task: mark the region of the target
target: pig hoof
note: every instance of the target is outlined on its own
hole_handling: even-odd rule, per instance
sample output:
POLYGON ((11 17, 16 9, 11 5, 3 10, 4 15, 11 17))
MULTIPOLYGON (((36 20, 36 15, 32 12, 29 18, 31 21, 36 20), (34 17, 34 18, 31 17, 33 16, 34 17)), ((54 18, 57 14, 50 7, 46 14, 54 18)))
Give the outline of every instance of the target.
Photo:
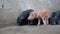
POLYGON ((43 24, 46 25, 48 24, 43 24))
POLYGON ((39 26, 41 24, 36 24, 39 26))

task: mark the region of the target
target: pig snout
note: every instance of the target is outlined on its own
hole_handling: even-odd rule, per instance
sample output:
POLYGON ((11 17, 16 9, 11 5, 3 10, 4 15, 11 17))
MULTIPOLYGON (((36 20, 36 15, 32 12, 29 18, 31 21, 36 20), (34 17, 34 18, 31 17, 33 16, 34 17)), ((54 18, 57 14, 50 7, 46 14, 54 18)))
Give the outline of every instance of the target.
POLYGON ((28 20, 33 20, 33 17, 30 17, 29 15, 28 20))
POLYGON ((28 19, 29 20, 30 20, 29 16, 28 19))
POLYGON ((33 18, 29 17, 28 16, 28 20, 31 20, 33 18))

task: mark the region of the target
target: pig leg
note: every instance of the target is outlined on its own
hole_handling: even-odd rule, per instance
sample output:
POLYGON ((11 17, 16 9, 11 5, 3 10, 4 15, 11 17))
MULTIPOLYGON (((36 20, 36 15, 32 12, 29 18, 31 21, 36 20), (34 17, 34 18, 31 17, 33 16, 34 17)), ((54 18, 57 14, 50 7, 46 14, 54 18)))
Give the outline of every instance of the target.
POLYGON ((45 17, 46 24, 48 25, 48 17, 45 17))
POLYGON ((47 26, 49 23, 48 18, 46 20, 47 22, 47 26))
POLYGON ((39 27, 40 23, 40 19, 38 19, 38 24, 37 24, 39 27))
POLYGON ((44 25, 47 25, 46 20, 45 18, 42 18, 44 25))

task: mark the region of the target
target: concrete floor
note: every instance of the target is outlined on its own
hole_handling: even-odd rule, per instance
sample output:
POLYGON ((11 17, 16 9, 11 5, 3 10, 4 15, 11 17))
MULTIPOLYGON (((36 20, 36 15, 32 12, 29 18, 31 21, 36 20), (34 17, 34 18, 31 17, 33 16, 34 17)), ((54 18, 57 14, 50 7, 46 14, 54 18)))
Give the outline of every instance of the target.
POLYGON ((49 25, 43 26, 45 25, 37 26, 29 26, 25 25, 27 26, 14 26, 2 28, 0 28, 0 34, 60 34, 60 25, 49 25))

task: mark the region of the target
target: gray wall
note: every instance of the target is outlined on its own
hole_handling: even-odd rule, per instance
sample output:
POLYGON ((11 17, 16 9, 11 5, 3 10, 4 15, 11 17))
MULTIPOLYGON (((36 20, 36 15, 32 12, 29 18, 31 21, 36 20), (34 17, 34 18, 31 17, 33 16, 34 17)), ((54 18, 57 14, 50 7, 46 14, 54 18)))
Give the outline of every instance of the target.
POLYGON ((59 8, 60 4, 60 0, 0 0, 0 7, 1 9, 3 4, 5 6, 2 8, 7 9, 23 9, 23 10, 32 8, 33 9, 38 9, 47 8, 55 10, 58 10, 60 7, 59 8))
POLYGON ((28 9, 34 9, 34 10, 46 8, 50 9, 50 12, 58 10, 60 10, 60 0, 0 0, 0 27, 3 26, 5 26, 5 23, 7 27, 7 23, 8 24, 12 25, 10 24, 14 25, 12 24, 16 23, 16 20, 18 16, 21 12, 22 11, 28 9), (2 5, 4 5, 4 7, 2 9, 2 5), (4 25, 1 25, 2 24, 4 25))
POLYGON ((21 15, 21 10, 19 8, 18 10, 14 9, 0 9, 0 27, 11 26, 16 25, 16 20, 19 15, 20 13, 21 15))

